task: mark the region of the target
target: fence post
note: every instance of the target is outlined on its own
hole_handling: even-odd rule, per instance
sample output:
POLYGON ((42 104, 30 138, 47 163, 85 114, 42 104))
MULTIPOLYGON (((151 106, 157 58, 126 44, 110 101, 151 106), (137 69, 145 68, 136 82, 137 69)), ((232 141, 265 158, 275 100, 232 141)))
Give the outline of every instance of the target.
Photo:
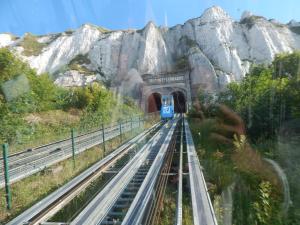
POLYGON ((122 145, 122 121, 120 122, 119 123, 120 137, 120 141, 122 145))
POLYGON ((102 143, 103 145, 104 157, 106 152, 105 139, 105 132, 104 125, 102 122, 102 139, 103 143, 102 143))
POLYGON ((6 205, 8 210, 10 210, 12 206, 11 205, 11 193, 9 183, 9 171, 8 154, 8 144, 3 144, 3 157, 4 171, 5 183, 6 201, 6 205))
POLYGON ((74 128, 71 129, 71 133, 72 147, 72 153, 73 163, 74 169, 76 165, 75 164, 75 132, 74 128))
POLYGON ((140 116, 138 116, 138 126, 140 129, 140 116))
POLYGON ((130 118, 131 122, 131 132, 133 135, 133 121, 132 117, 130 118))

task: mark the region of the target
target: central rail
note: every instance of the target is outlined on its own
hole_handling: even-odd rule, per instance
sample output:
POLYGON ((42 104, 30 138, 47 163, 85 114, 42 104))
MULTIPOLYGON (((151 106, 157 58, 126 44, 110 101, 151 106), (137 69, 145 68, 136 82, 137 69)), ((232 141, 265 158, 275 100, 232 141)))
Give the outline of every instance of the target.
POLYGON ((188 160, 189 172, 189 178, 191 191, 194 225, 217 225, 217 222, 212 205, 205 181, 201 168, 197 153, 194 144, 189 126, 187 121, 185 121, 185 128, 186 140, 188 160))

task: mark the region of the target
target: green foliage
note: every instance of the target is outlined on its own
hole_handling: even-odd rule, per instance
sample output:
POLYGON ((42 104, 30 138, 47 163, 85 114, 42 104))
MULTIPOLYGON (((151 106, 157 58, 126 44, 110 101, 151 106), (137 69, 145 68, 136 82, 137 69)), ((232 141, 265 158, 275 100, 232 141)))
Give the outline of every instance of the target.
MULTIPOLYGON (((215 111, 214 105, 215 101, 214 97, 209 93, 205 92, 205 91, 201 89, 198 91, 198 95, 197 98, 199 101, 200 106, 202 111, 203 111, 205 117, 210 117, 214 115, 215 111)), ((190 112, 193 113, 193 111, 190 112)))
POLYGON ((102 33, 106 33, 110 32, 110 30, 106 28, 102 27, 100 27, 100 26, 96 28, 102 33))
POLYGON ((199 125, 195 122, 191 120, 189 124, 192 131, 194 143, 196 147, 198 155, 201 159, 201 163, 205 169, 204 171, 206 180, 214 185, 214 188, 210 191, 212 195, 218 194, 217 195, 221 194, 224 189, 234 182, 234 168, 231 162, 230 158, 230 154, 227 150, 223 145, 219 145, 216 141, 212 141, 209 136, 214 128, 216 123, 215 119, 208 119, 199 125))
POLYGON ((258 222, 258 224, 267 224, 265 225, 271 224, 272 216, 271 196, 271 184, 268 182, 261 182, 261 184, 259 186, 259 200, 253 203, 253 206, 256 213, 256 218, 258 222))
POLYGON ((24 94, 28 92, 30 88, 28 79, 27 78, 25 75, 19 75, 14 79, 4 82, 1 86, 1 88, 6 100, 9 101, 10 101, 18 97, 19 96, 24 94))
POLYGON ((74 32, 74 30, 70 29, 68 31, 67 29, 64 33, 68 35, 72 35, 74 32))
POLYGON ((32 56, 32 55, 36 56, 40 54, 42 50, 46 45, 46 44, 38 42, 36 37, 31 34, 26 34, 23 39, 23 40, 20 44, 24 49, 23 54, 26 56, 32 56))
POLYGON ((159 222, 156 224, 163 225, 170 225, 174 224, 174 218, 176 210, 176 187, 173 186, 175 185, 169 185, 171 184, 167 185, 165 192, 162 207, 163 205, 160 215, 159 222))
POLYGON ((296 27, 290 27, 289 29, 293 32, 297 34, 300 34, 300 27, 298 26, 296 27))
POLYGON ((295 52, 290 54, 286 53, 280 54, 276 56, 272 64, 274 68, 274 75, 276 78, 279 77, 287 77, 291 79, 293 78, 299 81, 300 79, 300 52, 295 52))
POLYGON ((188 68, 189 66, 188 58, 185 56, 182 57, 178 59, 177 59, 175 67, 177 70, 183 70, 188 68))
MULTIPOLYGON (((274 146, 274 141, 282 126, 288 121, 293 121, 300 118, 300 52, 296 52, 289 54, 283 54, 277 55, 271 65, 257 65, 252 67, 249 73, 240 83, 230 83, 225 90, 221 92, 214 98, 203 92, 200 92, 198 98, 201 105, 200 106, 205 115, 206 119, 197 126, 190 122, 194 137, 194 141, 197 146, 198 154, 201 158, 201 162, 205 169, 204 171, 207 180, 211 183, 214 188, 209 191, 214 196, 220 195, 224 189, 231 184, 235 184, 235 189, 233 193, 234 204, 233 205, 233 224, 255 224, 259 225, 268 224, 280 225, 281 224, 298 224, 299 218, 299 210, 296 205, 288 213, 287 219, 282 213, 280 204, 283 198, 280 188, 274 184, 265 181, 267 178, 255 172, 240 170, 234 163, 229 151, 235 149, 234 154, 240 154, 248 143, 255 143, 255 150, 260 151, 264 155, 270 157, 276 157, 276 150, 274 146), (246 127, 247 142, 245 136, 233 136, 233 149, 227 148, 218 144, 210 139, 209 136, 217 127, 218 122, 215 115, 217 112, 214 108, 215 103, 224 104, 240 115, 245 123, 246 127)), ((293 183, 295 175, 290 182, 291 191, 296 189, 295 194, 299 189, 298 184, 293 183)), ((249 162, 249 166, 253 162, 255 154, 252 159, 248 154, 249 162)), ((295 164, 289 166, 295 170, 295 164)), ((297 198, 292 196, 293 202, 297 198)))
POLYGON ((225 188, 231 185, 234 181, 234 177, 233 166, 228 161, 217 159, 215 154, 214 156, 206 156, 204 160, 203 159, 202 164, 205 168, 205 173, 206 181, 207 181, 214 184, 215 185, 214 189, 212 189, 210 193, 220 195, 225 188))
POLYGON ((0 48, 0 85, 4 82, 14 78, 15 77, 21 73, 19 72, 27 69, 24 63, 23 63, 19 60, 15 58, 13 54, 6 48, 0 48))
MULTIPOLYGON (((44 135, 60 138, 55 134, 59 131, 68 133, 71 126, 78 126, 82 131, 94 128, 99 128, 101 123, 122 118, 131 116, 139 112, 139 110, 131 99, 127 98, 123 101, 118 102, 111 92, 102 85, 95 83, 87 87, 79 87, 70 89, 66 89, 56 86, 50 78, 48 74, 43 74, 39 75, 27 65, 14 56, 6 47, 0 50, 0 88, 11 82, 15 83, 21 73, 28 82, 28 89, 14 94, 13 98, 9 100, 5 98, 4 93, 5 88, 1 88, 0 97, 0 122, 1 126, 0 133, 0 143, 4 142, 20 144, 30 143, 35 139, 43 138, 44 135), (72 109, 76 109, 80 111, 80 118, 76 123, 62 127, 62 124, 55 124, 51 123, 45 124, 31 124, 31 122, 26 122, 24 118, 31 114, 34 117, 40 117, 35 115, 37 113, 41 115, 44 112, 49 112, 57 110, 72 111, 72 109)), ((79 55, 72 61, 88 63, 86 56, 79 55)), ((56 116, 62 116, 62 112, 56 116)), ((72 114, 68 116, 72 119, 72 114)), ((50 119, 45 118, 46 121, 50 119)))
POLYGON ((248 29, 251 29, 255 24, 258 19, 262 19, 264 17, 258 16, 253 16, 255 15, 248 17, 247 17, 243 19, 243 20, 239 23, 244 24, 246 25, 248 29))
POLYGON ((91 75, 95 74, 95 72, 88 69, 85 65, 85 64, 87 65, 91 63, 90 59, 85 55, 80 54, 78 55, 72 59, 68 65, 68 69, 75 70, 81 73, 82 74, 91 75))
POLYGON ((254 219, 255 212, 253 206, 253 204, 257 198, 257 188, 259 184, 255 178, 254 176, 248 176, 244 176, 243 177, 239 176, 236 183, 235 188, 233 192, 233 198, 234 202, 233 213, 232 220, 233 218, 233 224, 239 225, 250 224, 256 224, 255 221, 255 217, 254 219))
POLYGON ((300 53, 296 52, 291 54, 279 55, 275 58, 271 66, 268 67, 261 65, 253 67, 250 72, 240 83, 233 83, 229 84, 226 91, 220 93, 216 102, 226 104, 241 115, 247 125, 248 133, 252 139, 256 139, 264 137, 271 137, 275 135, 283 122, 300 115, 300 88, 299 72, 300 60, 300 53))
POLYGON ((6 105, 2 104, 0 111, 0 122, 1 126, 0 133, 0 143, 2 143, 6 142, 11 143, 18 133, 19 132, 21 132, 24 128, 25 124, 23 120, 19 117, 15 115, 10 111, 6 105))
POLYGON ((70 64, 76 63, 83 64, 90 64, 91 62, 86 53, 85 55, 80 54, 78 55, 70 61, 70 64))
POLYGON ((185 35, 180 38, 180 42, 187 46, 191 48, 192 47, 193 47, 197 46, 197 42, 196 41, 189 38, 189 37, 185 35))
MULTIPOLYGON (((238 155, 248 151, 244 151, 250 142, 255 143, 254 147, 264 155, 274 157, 276 150, 273 142, 284 123, 300 118, 300 52, 289 53, 277 55, 271 65, 254 65, 244 79, 239 83, 232 83, 228 85, 226 90, 221 92, 214 98, 203 92, 200 92, 198 98, 206 118, 199 127, 195 128, 191 122, 191 127, 193 131, 195 143, 201 142, 199 154, 202 158, 202 163, 206 177, 215 187, 209 191, 214 196, 219 195, 232 182, 235 186, 234 194, 233 221, 234 224, 255 224, 260 225, 267 224, 282 225, 284 220, 285 224, 298 224, 299 218, 299 209, 295 207, 289 210, 287 219, 281 212, 281 207, 282 195, 279 188, 276 184, 266 181, 267 167, 261 167, 262 175, 257 172, 247 169, 247 159, 241 157, 234 158, 232 153, 238 155), (246 126, 247 142, 245 136, 234 136, 233 145, 234 151, 209 141, 209 135, 216 130, 218 121, 215 118, 215 114, 214 107, 215 103, 224 104, 240 115, 246 126), (243 161, 245 159, 245 166, 244 170, 237 166, 235 160, 243 161)), ((249 159, 249 165, 254 162, 255 154, 243 155, 249 159)), ((291 190, 298 189, 298 182, 296 185, 290 180, 291 190)), ((253 165, 259 168, 259 161, 253 165)))

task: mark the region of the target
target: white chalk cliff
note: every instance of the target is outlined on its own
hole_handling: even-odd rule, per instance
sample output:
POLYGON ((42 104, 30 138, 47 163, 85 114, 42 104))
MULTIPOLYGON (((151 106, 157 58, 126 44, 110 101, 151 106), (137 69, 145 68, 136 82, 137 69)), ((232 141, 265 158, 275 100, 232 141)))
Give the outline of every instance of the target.
POLYGON ((207 89, 214 91, 233 81, 239 81, 248 71, 251 63, 269 63, 277 53, 294 51, 300 48, 300 24, 293 20, 288 24, 282 24, 274 20, 268 20, 263 17, 252 15, 249 11, 243 14, 240 21, 234 21, 222 8, 215 6, 208 9, 198 18, 192 19, 184 23, 170 28, 164 27, 158 27, 150 21, 143 30, 108 31, 96 26, 87 24, 74 31, 40 36, 36 36, 36 40, 42 46, 39 52, 33 55, 24 54, 24 48, 22 44, 25 38, 14 38, 7 34, 0 34, 0 47, 8 46, 40 73, 47 72, 54 74, 56 84, 64 86, 83 85, 96 79, 107 81, 123 81, 121 79, 134 80, 138 83, 142 82, 140 76, 146 73, 157 73, 168 72, 176 70, 179 61, 184 59, 191 71, 192 85, 204 84, 207 89), (129 79, 130 74, 134 74, 137 79, 129 79), (74 73, 74 66, 77 62, 76 68, 82 68, 74 73), (83 71, 89 71, 87 79, 83 71), (82 60, 73 60, 80 55, 82 60), (70 63, 74 65, 71 69, 70 63))

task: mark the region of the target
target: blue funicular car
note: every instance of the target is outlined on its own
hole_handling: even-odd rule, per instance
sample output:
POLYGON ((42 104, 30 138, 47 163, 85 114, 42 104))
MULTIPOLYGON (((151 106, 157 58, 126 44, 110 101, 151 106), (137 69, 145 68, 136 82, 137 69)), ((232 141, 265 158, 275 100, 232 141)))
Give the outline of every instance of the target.
POLYGON ((174 117, 174 100, 172 95, 163 95, 162 98, 162 103, 161 110, 160 115, 161 113, 161 118, 162 120, 171 119, 174 117))

